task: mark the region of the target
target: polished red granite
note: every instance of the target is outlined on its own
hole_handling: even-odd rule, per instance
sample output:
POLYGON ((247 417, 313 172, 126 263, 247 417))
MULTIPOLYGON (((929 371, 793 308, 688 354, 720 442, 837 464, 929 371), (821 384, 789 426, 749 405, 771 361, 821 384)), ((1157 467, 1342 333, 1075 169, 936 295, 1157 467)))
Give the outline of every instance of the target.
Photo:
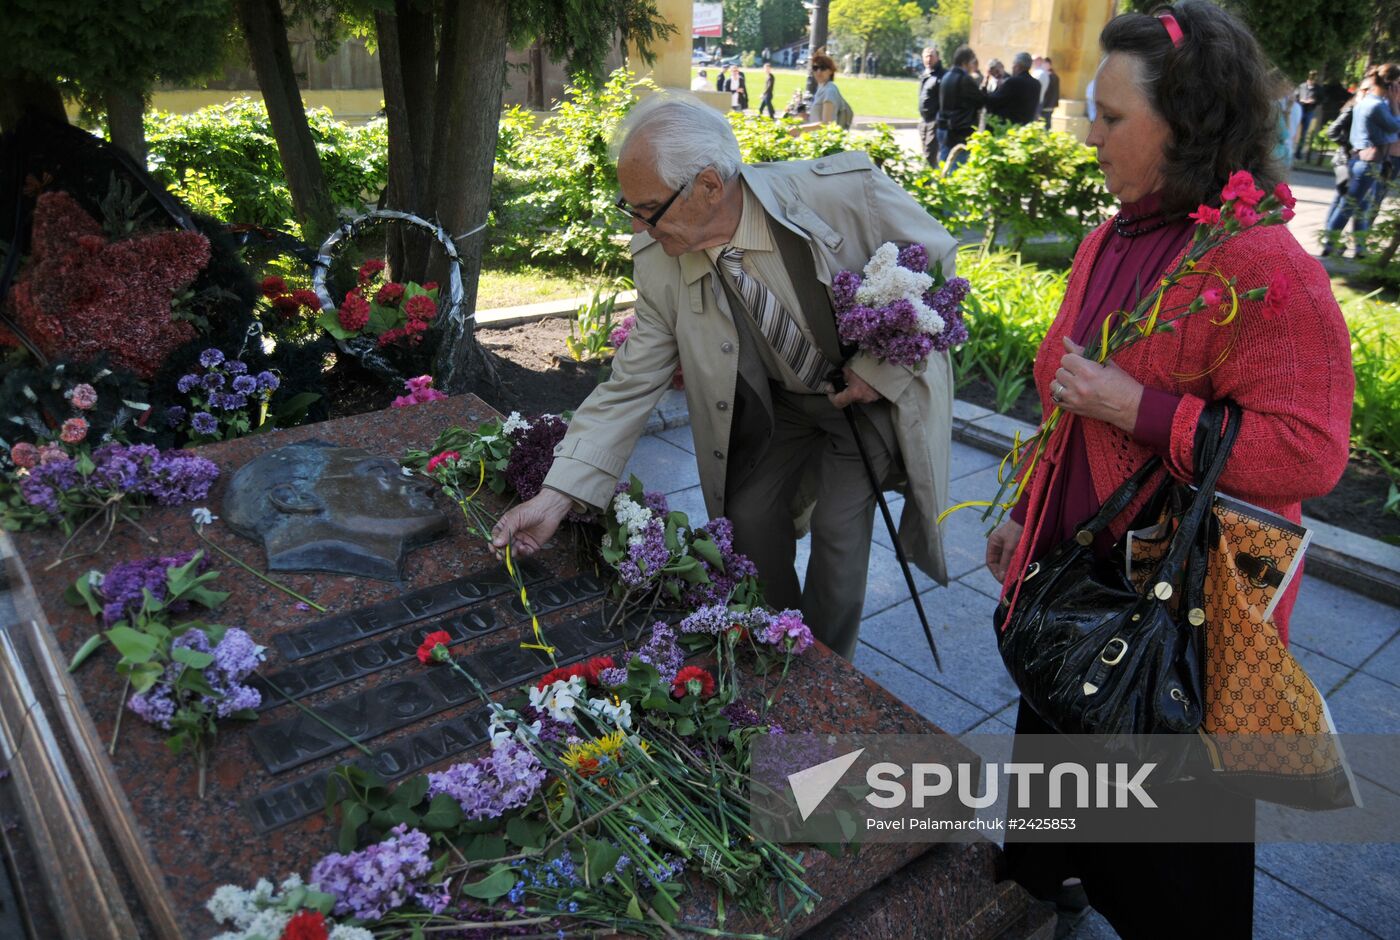
MULTIPOLYGON (((244 807, 258 793, 328 768, 353 755, 349 749, 276 775, 269 774, 250 745, 250 724, 225 723, 212 753, 206 799, 197 799, 194 762, 168 754, 161 732, 126 714, 116 755, 95 757, 109 764, 129 803, 138 850, 151 860, 184 934, 203 937, 217 931, 202 905, 225 882, 249 886, 259 878, 308 872, 313 861, 333 848, 333 831, 321 814, 260 834, 244 807)), ((70 657, 97 627, 86 611, 63 603, 64 589, 86 570, 156 553, 167 554, 200 547, 186 506, 148 511, 137 526, 120 526, 97 554, 50 566, 64 540, 58 532, 26 533, 16 539, 23 565, 63 658, 70 657)), ((817 913, 783 928, 729 919, 725 929, 797 933, 853 902, 861 893, 922 855, 928 876, 900 896, 929 892, 922 906, 931 913, 944 907, 939 879, 992 893, 987 855, 974 846, 943 846, 934 865, 929 845, 868 845, 856 859, 834 860, 817 849, 806 850, 810 884, 825 898, 817 913)), ((801 659, 788 679, 776 714, 790 731, 845 732, 930 732, 936 729, 830 651, 818 647, 801 659)), ((231 473, 256 454, 294 441, 315 438, 397 457, 410 447, 425 447, 445 426, 478 422, 496 413, 471 395, 206 446, 199 452, 220 464, 223 474, 207 505, 216 512, 231 473)), ((459 512, 443 501, 453 524, 449 538, 409 554, 402 584, 322 574, 278 574, 280 581, 340 613, 495 566, 495 559, 481 542, 466 536, 459 512)), ((214 620, 246 628, 268 651, 267 674, 286 667, 272 638, 327 616, 297 607, 297 602, 217 556, 218 586, 233 593, 214 620)), ((95 725, 95 740, 110 740, 123 686, 114 670, 115 654, 109 648, 94 656, 74 676, 81 716, 95 725)), ((422 671, 414 660, 306 697, 312 707, 422 671)), ((215 524, 210 531, 214 540, 261 570, 261 548, 215 524)), ((366 743, 382 746, 480 706, 467 703, 366 743)), ((578 571, 567 539, 537 558, 553 574, 566 577, 578 571)), ((468 658, 477 649, 522 639, 527 626, 517 623, 460 648, 468 658)), ((687 893, 685 919, 713 923, 714 911, 707 894, 687 893)), ((920 935, 908 912, 868 936, 920 935)), ((261 713, 260 722, 279 721, 296 713, 285 704, 261 713)), ((546 630, 593 606, 586 605, 545 617, 546 630)), ((460 756, 429 765, 439 770, 460 756)))

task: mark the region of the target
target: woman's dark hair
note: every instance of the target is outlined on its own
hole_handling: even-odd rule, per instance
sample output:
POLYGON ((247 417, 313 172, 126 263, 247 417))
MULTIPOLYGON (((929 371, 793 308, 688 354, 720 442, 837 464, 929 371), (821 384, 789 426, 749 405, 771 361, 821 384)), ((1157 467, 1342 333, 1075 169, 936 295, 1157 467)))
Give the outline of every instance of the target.
POLYGON ((976 59, 976 55, 972 49, 968 46, 964 45, 957 48, 954 53, 952 61, 955 67, 961 67, 966 65, 976 59))
POLYGON ((1236 17, 1203 0, 1187 0, 1157 10, 1174 16, 1183 36, 1178 46, 1156 15, 1129 13, 1113 18, 1099 36, 1104 55, 1119 53, 1137 60, 1140 87, 1157 113, 1165 120, 1173 134, 1165 152, 1163 200, 1167 212, 1187 212, 1202 203, 1219 204, 1219 192, 1232 172, 1247 169, 1267 192, 1283 177, 1272 153, 1279 138, 1279 111, 1276 105, 1271 67, 1253 35, 1236 17))

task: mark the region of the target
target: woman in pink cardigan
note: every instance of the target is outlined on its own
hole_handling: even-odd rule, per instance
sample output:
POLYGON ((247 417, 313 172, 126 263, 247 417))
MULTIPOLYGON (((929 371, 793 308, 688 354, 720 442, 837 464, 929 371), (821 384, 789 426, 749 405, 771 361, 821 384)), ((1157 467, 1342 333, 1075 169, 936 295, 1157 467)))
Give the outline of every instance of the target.
MULTIPOLYGON (((1056 404, 1070 417, 1037 467, 1010 519, 989 535, 986 562, 1008 597, 1029 565, 1072 535, 1120 484, 1155 453, 1179 479, 1190 480, 1197 422, 1207 402, 1230 397, 1243 408, 1240 431, 1218 489, 1298 521, 1302 500, 1324 494, 1338 481, 1347 461, 1353 385, 1349 336, 1325 272, 1284 226, 1254 228, 1228 241, 1201 262, 1238 279, 1239 292, 1272 284, 1269 301, 1244 301, 1233 326, 1215 326, 1208 317, 1188 317, 1173 332, 1155 334, 1101 365, 1078 354, 1111 311, 1133 308, 1183 257, 1194 232, 1187 214, 1203 203, 1219 205, 1219 194, 1231 172, 1247 169, 1268 192, 1280 178, 1271 158, 1276 130, 1266 63, 1252 35, 1234 18, 1211 4, 1187 0, 1156 16, 1125 14, 1110 21, 1099 39, 1105 56, 1095 79, 1097 115, 1086 143, 1097 148, 1107 187, 1122 202, 1118 215, 1086 238, 1075 257, 1065 299, 1035 361, 1035 380, 1044 406, 1056 404)), ((1138 845, 1030 844, 1007 841, 1006 872, 1039 896, 1073 901, 1063 887, 1080 878, 1089 900, 1124 938, 1198 934, 1208 922, 1211 937, 1251 936, 1254 843, 1138 845)), ((1142 497, 1095 544, 1100 553, 1110 551, 1154 486, 1149 482, 1142 497)), ((1018 735, 1053 732, 1023 701, 1017 720, 1018 735)), ((1188 304, 1205 285, 1192 278, 1165 297, 1165 307, 1188 304)), ((1300 579, 1296 577, 1274 613, 1283 638, 1300 579)), ((1253 802, 1239 797, 1238 813, 1253 821, 1253 802)))

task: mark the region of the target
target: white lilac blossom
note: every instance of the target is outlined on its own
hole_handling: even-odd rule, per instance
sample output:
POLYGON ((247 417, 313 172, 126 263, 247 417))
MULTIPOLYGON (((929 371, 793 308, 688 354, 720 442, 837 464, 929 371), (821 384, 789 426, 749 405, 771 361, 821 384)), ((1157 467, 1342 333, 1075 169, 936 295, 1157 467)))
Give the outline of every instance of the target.
POLYGON ((574 709, 580 701, 585 699, 585 684, 582 676, 574 676, 566 681, 557 681, 543 688, 530 688, 528 693, 531 706, 543 712, 547 712, 553 720, 569 724, 575 724, 574 709))
POLYGON ((923 295, 932 287, 933 279, 927 273, 910 270, 899 264, 899 249, 894 243, 886 242, 879 247, 864 270, 864 277, 854 296, 857 303, 873 308, 884 307, 901 299, 910 303, 915 313, 919 331, 932 335, 940 334, 945 328, 944 319, 924 302, 923 295))
POLYGON ((617 522, 629 533, 629 544, 640 541, 645 538, 647 524, 653 517, 652 510, 634 501, 626 492, 615 495, 613 503, 613 511, 617 522))
POLYGON ((529 422, 522 417, 518 411, 512 411, 502 424, 502 433, 507 436, 518 430, 527 431, 532 427, 529 422))

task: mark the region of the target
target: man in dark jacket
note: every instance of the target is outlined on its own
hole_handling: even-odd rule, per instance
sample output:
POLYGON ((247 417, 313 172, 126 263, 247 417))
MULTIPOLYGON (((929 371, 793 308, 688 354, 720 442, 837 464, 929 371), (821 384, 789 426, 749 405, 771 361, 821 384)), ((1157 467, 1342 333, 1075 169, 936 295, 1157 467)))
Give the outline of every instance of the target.
POLYGON ((1051 58, 1047 56, 1044 60, 1044 66, 1048 74, 1048 83, 1041 104, 1041 113, 1046 129, 1050 129, 1052 115, 1058 104, 1060 97, 1060 80, 1058 75, 1054 70, 1051 58))
POLYGON ((1028 52, 1020 52, 1013 59, 1012 75, 987 98, 986 106, 989 113, 1017 125, 1030 124, 1039 112, 1042 87, 1039 81, 1030 74, 1032 59, 1028 52))
POLYGON ((936 165, 938 158, 938 146, 936 128, 936 119, 939 108, 938 85, 946 71, 940 61, 939 51, 932 47, 926 47, 922 54, 925 70, 921 75, 918 98, 918 109, 920 117, 919 132, 924 154, 930 165, 936 165))
MULTIPOLYGON (((977 71, 977 57, 968 46, 962 46, 954 52, 953 65, 938 83, 940 106, 936 121, 940 162, 947 161, 950 153, 957 146, 964 143, 977 127, 980 109, 986 105, 986 96, 970 73, 977 71)), ((954 167, 964 159, 965 151, 960 151, 954 161, 954 167)))

